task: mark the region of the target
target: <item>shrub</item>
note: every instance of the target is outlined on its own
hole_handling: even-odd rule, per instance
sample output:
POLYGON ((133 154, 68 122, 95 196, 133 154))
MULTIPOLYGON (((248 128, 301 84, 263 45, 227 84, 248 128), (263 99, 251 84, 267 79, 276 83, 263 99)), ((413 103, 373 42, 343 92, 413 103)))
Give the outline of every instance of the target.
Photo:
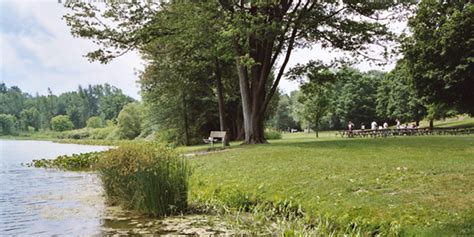
POLYGON ((116 128, 115 126, 108 126, 108 127, 92 129, 91 132, 91 137, 89 138, 96 139, 113 139, 113 138, 109 136, 113 133, 116 128))
POLYGON ((60 139, 85 139, 90 137, 91 135, 91 129, 87 128, 82 128, 84 129, 79 129, 67 131, 59 134, 57 137, 60 139))
POLYGON ((138 136, 141 132, 142 114, 142 110, 139 104, 134 103, 130 103, 125 106, 120 112, 118 116, 118 131, 120 138, 127 139, 133 139, 138 136))
POLYGON ((53 131, 65 131, 70 130, 74 128, 74 124, 71 121, 68 116, 64 115, 59 115, 57 116, 52 118, 51 121, 51 127, 53 131))
POLYGON ((107 152, 98 164, 100 176, 102 180, 105 192, 109 201, 118 203, 132 209, 140 211, 153 216, 164 216, 183 211, 187 206, 188 181, 189 171, 188 167, 183 157, 178 155, 175 151, 170 148, 159 145, 155 143, 143 143, 141 144, 125 144, 116 149, 107 152))
POLYGON ((0 135, 10 135, 14 132, 16 124, 16 120, 15 116, 8 114, 0 114, 0 135))
POLYGON ((101 118, 97 116, 92 116, 94 117, 91 117, 87 120, 86 125, 89 128, 99 128, 103 127, 103 122, 101 118))
POLYGON ((274 130, 266 130, 264 133, 264 137, 267 139, 272 140, 277 139, 281 139, 282 137, 282 136, 281 132, 274 130))

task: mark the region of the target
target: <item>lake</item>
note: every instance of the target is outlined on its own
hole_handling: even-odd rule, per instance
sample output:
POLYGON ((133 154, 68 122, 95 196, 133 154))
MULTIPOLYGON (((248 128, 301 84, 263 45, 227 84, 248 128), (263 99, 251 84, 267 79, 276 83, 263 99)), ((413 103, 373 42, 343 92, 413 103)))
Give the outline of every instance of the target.
POLYGON ((35 159, 53 159, 60 155, 78 154, 86 152, 107 150, 109 147, 68 144, 61 144, 48 141, 0 140, 0 236, 47 235, 79 235, 84 236, 101 235, 156 234, 197 235, 232 235, 237 233, 227 223, 216 216, 202 215, 192 215, 176 216, 163 219, 151 218, 114 206, 107 206, 99 178, 94 172, 75 172, 50 169, 27 167, 21 163, 28 163, 35 159))
POLYGON ((103 218, 105 211, 105 205, 100 183, 96 174, 85 172, 67 172, 51 169, 30 168, 22 165, 36 159, 46 158, 53 159, 60 155, 104 150, 108 147, 68 144, 60 144, 47 141, 7 140, 0 140, 0 235, 54 235, 58 234, 65 235, 73 234, 90 235, 102 233, 104 223, 103 218))

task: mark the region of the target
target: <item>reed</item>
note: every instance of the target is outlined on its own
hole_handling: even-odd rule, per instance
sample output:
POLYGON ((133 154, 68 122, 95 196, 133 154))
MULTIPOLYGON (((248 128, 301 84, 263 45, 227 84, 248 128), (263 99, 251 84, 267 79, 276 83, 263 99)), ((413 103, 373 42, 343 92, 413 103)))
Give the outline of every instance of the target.
POLYGON ((170 148, 154 143, 142 143, 133 145, 129 144, 123 145, 106 153, 103 158, 99 161, 99 173, 102 180, 107 199, 111 202, 123 205, 128 208, 139 211, 152 216, 161 217, 170 215, 184 211, 187 207, 188 181, 190 173, 189 167, 183 157, 170 148))

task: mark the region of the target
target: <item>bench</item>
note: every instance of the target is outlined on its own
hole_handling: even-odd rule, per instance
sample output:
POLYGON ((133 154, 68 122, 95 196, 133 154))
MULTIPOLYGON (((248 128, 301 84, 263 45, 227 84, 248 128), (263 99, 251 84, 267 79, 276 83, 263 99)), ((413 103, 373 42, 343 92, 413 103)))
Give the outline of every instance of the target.
POLYGON ((202 140, 207 144, 209 144, 210 148, 213 148, 214 143, 220 139, 222 143, 222 148, 225 148, 226 140, 226 131, 211 131, 210 134, 209 138, 202 140))

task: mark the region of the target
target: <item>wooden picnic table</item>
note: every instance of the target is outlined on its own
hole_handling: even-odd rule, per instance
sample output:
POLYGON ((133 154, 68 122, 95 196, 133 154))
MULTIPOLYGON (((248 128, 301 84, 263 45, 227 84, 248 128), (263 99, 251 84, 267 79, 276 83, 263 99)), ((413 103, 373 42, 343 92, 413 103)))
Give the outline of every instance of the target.
POLYGON ((413 136, 418 135, 416 136, 433 135, 459 135, 474 134, 474 128, 435 128, 431 129, 427 128, 402 128, 398 129, 379 129, 371 130, 373 129, 355 130, 350 131, 346 130, 339 131, 336 135, 338 134, 342 137, 377 137, 400 136, 413 136))

